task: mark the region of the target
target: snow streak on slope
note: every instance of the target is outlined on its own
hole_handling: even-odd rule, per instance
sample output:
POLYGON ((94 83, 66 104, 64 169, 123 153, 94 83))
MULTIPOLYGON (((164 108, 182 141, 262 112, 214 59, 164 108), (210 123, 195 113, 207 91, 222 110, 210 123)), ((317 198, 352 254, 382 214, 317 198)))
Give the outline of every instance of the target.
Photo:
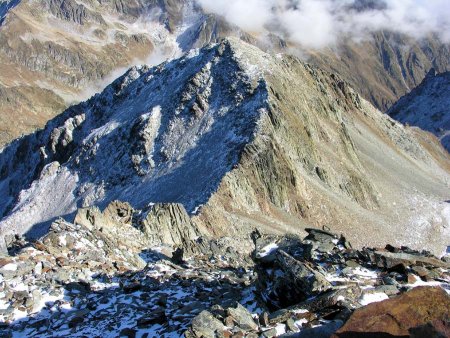
POLYGON ((217 188, 222 178, 238 161, 244 146, 252 140, 259 116, 267 107, 266 87, 245 70, 227 42, 191 53, 180 59, 149 69, 145 67, 134 67, 105 90, 87 102, 71 108, 63 114, 50 122, 44 130, 14 142, 0 153, 0 213, 4 218, 0 224, 3 233, 28 230, 32 225, 72 212, 77 208, 97 204, 104 205, 114 199, 129 201, 134 207, 145 208, 150 202, 180 202, 191 212, 205 202, 217 188))
POLYGON ((433 69, 419 86, 408 94, 403 97, 386 113, 403 123, 407 123, 413 126, 417 126, 423 129, 431 132, 438 136, 445 148, 450 152, 450 72, 441 73, 436 75, 433 69))

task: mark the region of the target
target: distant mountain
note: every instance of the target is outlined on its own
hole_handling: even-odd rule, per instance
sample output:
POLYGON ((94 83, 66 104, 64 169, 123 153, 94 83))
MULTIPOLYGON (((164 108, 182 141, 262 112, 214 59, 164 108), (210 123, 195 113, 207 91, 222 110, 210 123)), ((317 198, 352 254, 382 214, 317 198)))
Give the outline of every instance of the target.
MULTIPOLYGON (((421 41, 398 33, 378 32, 369 39, 359 42, 343 40, 336 48, 320 50, 308 50, 271 32, 246 32, 217 15, 206 13, 192 0, 136 0, 126 1, 48 0, 38 1, 23 0, 1 2, 4 21, 0 29, 0 146, 23 134, 29 133, 44 126, 46 122, 72 104, 86 99, 98 92, 133 65, 144 64, 155 64, 177 56, 193 48, 201 47, 229 36, 236 37, 273 53, 280 51, 302 55, 307 61, 322 68, 339 74, 379 109, 385 111, 399 98, 421 82, 428 70, 433 67, 441 72, 449 70, 449 46, 433 35, 421 41)), ((357 1, 352 10, 364 10, 378 8, 380 1, 357 1)))
POLYGON ((450 152, 450 72, 438 74, 433 68, 420 85, 402 98, 388 111, 389 115, 405 124, 413 126, 417 126, 424 130, 430 131, 438 137, 445 148, 450 152))
POLYGON ((197 232, 205 235, 248 234, 255 228, 277 233, 300 232, 308 225, 326 226, 338 232, 343 231, 359 246, 390 242, 441 250, 450 239, 442 230, 448 223, 449 175, 450 157, 428 134, 401 125, 375 109, 339 77, 313 67, 292 56, 270 55, 251 45, 231 39, 189 53, 181 58, 153 68, 134 67, 89 101, 73 107, 49 122, 43 130, 15 141, 0 152, 0 228, 1 234, 24 233, 34 237, 48 230, 48 222, 59 216, 69 218, 78 208, 96 205, 102 208, 115 199, 129 202, 144 217, 152 210, 154 203, 178 203, 171 213, 175 219, 184 219, 189 214, 197 232))
POLYGON ((430 35, 426 38, 418 40, 401 33, 384 31, 372 34, 370 39, 358 42, 350 40, 345 40, 335 49, 328 49, 309 52, 309 62, 323 69, 340 74, 369 101, 382 111, 386 111, 402 96, 420 84, 430 69, 434 68, 441 72, 450 70, 450 45, 441 42, 437 36, 430 35))

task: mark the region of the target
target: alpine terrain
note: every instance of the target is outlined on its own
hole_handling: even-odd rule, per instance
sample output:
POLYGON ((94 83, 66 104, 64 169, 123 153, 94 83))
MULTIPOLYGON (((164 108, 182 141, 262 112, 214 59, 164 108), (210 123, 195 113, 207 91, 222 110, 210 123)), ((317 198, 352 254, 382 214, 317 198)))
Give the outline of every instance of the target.
MULTIPOLYGON (((316 337, 339 338, 366 337, 450 337, 450 173, 449 134, 449 48, 444 34, 412 35, 377 28, 378 11, 394 5, 388 1, 350 0, 345 7, 332 0, 281 1, 268 8, 271 18, 263 30, 237 23, 225 10, 253 3, 232 1, 220 10, 203 0, 42 0, 0 1, 0 207, 0 337, 177 337, 196 338, 235 337, 316 337), (351 34, 339 36, 335 44, 320 48, 301 43, 289 30, 289 15, 305 13, 307 5, 335 8, 339 24, 348 19, 341 11, 372 20, 374 26, 360 42, 351 34)), ((247 21, 256 24, 269 1, 264 1, 247 21)))
POLYGON ((154 203, 179 203, 182 211, 192 215, 196 233, 226 234, 231 232, 248 233, 255 227, 278 232, 298 231, 306 225, 327 226, 336 231, 345 231, 357 245, 378 244, 394 241, 440 252, 448 242, 448 214, 449 156, 430 136, 412 128, 406 128, 375 109, 337 76, 323 72, 289 56, 273 56, 238 40, 226 40, 153 68, 135 67, 89 101, 73 107, 47 124, 45 129, 15 141, 3 149, 0 157, 2 198, 0 209, 3 217, 0 228, 3 235, 18 233, 33 236, 44 233, 54 218, 72 214, 80 207, 105 206, 113 200, 126 201, 146 215, 154 203), (418 236, 409 236, 413 230, 418 236))

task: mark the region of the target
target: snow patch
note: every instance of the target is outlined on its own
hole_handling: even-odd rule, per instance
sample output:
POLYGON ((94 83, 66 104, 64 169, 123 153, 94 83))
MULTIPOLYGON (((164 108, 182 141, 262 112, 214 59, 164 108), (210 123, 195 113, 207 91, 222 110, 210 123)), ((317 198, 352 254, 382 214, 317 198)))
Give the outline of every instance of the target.
POLYGON ((265 257, 269 255, 278 249, 280 247, 275 243, 270 243, 261 249, 261 251, 256 254, 257 258, 260 258, 265 257))
POLYGON ((380 302, 389 299, 389 297, 384 293, 365 293, 360 300, 359 303, 364 306, 375 302, 380 302))
POLYGON ((17 264, 11 263, 9 263, 7 264, 0 269, 2 269, 6 271, 17 271, 17 266, 18 268, 17 264))

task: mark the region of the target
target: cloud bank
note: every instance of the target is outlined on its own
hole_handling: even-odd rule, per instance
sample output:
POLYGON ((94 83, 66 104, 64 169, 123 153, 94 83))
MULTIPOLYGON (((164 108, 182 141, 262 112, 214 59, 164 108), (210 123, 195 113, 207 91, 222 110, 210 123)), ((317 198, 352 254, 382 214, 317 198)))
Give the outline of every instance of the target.
POLYGON ((386 29, 407 34, 416 38, 420 38, 432 33, 438 34, 443 41, 450 42, 450 0, 445 0, 197 0, 198 4, 207 12, 214 13, 222 16, 232 23, 247 31, 254 32, 272 31, 282 35, 292 41, 313 48, 321 48, 335 44, 342 37, 348 37, 359 40, 367 38, 371 32, 386 29))

